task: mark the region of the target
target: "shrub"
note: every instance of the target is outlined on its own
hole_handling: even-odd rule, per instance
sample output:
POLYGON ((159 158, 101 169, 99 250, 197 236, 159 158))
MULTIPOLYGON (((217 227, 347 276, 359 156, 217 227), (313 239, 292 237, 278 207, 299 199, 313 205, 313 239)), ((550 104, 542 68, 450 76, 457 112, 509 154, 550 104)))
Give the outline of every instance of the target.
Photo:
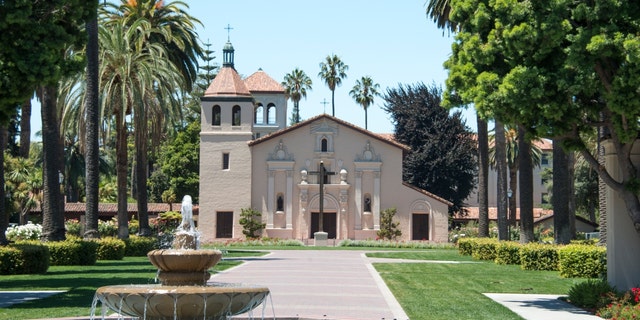
POLYGON ((80 244, 80 256, 79 265, 95 265, 97 260, 97 256, 98 242, 89 240, 87 241, 79 238, 75 240, 80 244))
POLYGON ((456 243, 461 238, 473 238, 478 237, 478 227, 476 221, 471 221, 466 224, 462 226, 458 226, 449 231, 449 242, 456 243))
POLYGON ((380 214, 380 230, 377 231, 377 235, 380 239, 384 239, 393 240, 400 236, 401 236, 402 232, 399 228, 399 222, 394 222, 393 219, 397 212, 397 208, 389 208, 384 210, 380 214))
POLYGON ((636 319, 640 318, 640 288, 632 288, 631 290, 621 295, 617 295, 614 293, 607 294, 607 297, 611 299, 611 302, 598 310, 597 315, 607 319, 636 319))
POLYGON ((39 274, 46 273, 49 267, 49 249, 38 241, 22 241, 8 246, 0 247, 0 274, 39 274))
POLYGON ((498 240, 490 238, 476 238, 473 247, 472 258, 478 260, 495 260, 496 254, 496 245, 498 244, 498 240))
POLYGON ((101 237, 114 237, 118 235, 118 227, 116 218, 106 221, 98 220, 98 231, 101 237))
POLYGON ((571 244, 558 248, 558 267, 561 277, 569 278, 574 277, 595 278, 606 274, 606 248, 599 246, 579 244, 571 244))
POLYGON ((55 266, 66 265, 80 265, 80 257, 81 247, 80 241, 70 240, 65 241, 51 242, 45 242, 45 244, 48 248, 50 252, 50 261, 51 265, 55 266))
POLYGON ((78 237, 82 236, 81 232, 82 228, 80 221, 76 219, 70 219, 65 221, 65 225, 66 233, 67 235, 78 236, 78 237))
POLYGON ((5 235, 8 240, 11 241, 38 240, 41 238, 42 232, 42 226, 39 224, 34 224, 30 221, 25 225, 21 225, 10 227, 5 231, 5 235))
POLYGON ((512 265, 516 265, 520 264, 520 250, 521 244, 517 242, 509 241, 502 241, 497 243, 495 249, 496 253, 495 264, 512 265))
POLYGON ((127 239, 125 241, 126 246, 125 251, 125 256, 146 256, 148 252, 157 248, 158 248, 158 239, 155 237, 144 237, 132 235, 127 239))
POLYGON ((242 208, 240 216, 239 224, 243 226, 243 234, 249 239, 255 239, 259 237, 258 233, 265 228, 266 224, 261 222, 261 213, 255 209, 249 208, 242 208))
POLYGON ((605 306, 611 302, 611 299, 608 294, 614 291, 614 290, 605 279, 590 279, 576 284, 571 287, 568 293, 568 299, 570 303, 579 307, 589 309, 598 309, 605 306))
POLYGON ((520 247, 520 260, 522 269, 527 270, 547 270, 554 271, 558 270, 558 259, 557 246, 548 244, 530 243, 520 247))
POLYGON ((97 256, 98 260, 121 260, 124 258, 126 245, 124 241, 113 237, 107 237, 98 240, 97 242, 98 246, 97 251, 97 256))
POLYGON ((472 253, 474 244, 477 239, 478 238, 462 238, 457 241, 458 249, 458 250, 461 255, 466 255, 470 256, 472 253))

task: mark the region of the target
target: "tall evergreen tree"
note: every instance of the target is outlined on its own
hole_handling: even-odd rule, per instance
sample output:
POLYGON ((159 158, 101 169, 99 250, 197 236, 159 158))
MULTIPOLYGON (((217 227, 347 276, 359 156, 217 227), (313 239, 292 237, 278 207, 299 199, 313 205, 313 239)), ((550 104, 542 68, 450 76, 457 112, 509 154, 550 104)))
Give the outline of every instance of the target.
POLYGON ((395 89, 388 89, 384 96, 385 104, 383 108, 390 115, 395 127, 395 139, 411 148, 403 163, 403 180, 418 187, 429 191, 453 203, 450 212, 459 212, 464 210, 464 201, 473 189, 477 166, 475 155, 477 151, 472 132, 465 126, 460 112, 455 112, 450 115, 448 111, 441 106, 441 98, 442 90, 434 85, 430 87, 420 83, 413 86, 401 86, 395 89))

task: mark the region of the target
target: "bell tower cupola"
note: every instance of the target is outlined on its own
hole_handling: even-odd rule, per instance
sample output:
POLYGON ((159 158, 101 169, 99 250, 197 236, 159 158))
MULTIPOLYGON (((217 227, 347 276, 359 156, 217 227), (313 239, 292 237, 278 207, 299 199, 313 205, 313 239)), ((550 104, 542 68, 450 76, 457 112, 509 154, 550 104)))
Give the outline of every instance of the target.
POLYGON ((225 29, 226 29, 228 33, 228 37, 227 42, 223 48, 223 67, 227 67, 234 68, 234 49, 230 41, 230 30, 234 29, 232 28, 231 28, 229 24, 225 29))

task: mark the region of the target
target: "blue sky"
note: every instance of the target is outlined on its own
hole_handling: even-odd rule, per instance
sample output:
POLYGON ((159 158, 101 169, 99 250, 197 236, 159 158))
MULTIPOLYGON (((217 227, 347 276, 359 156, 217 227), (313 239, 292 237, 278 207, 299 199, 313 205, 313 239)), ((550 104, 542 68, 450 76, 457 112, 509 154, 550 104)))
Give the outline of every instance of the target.
MULTIPOLYGON (((443 34, 425 14, 426 0, 347 0, 300 1, 286 0, 258 1, 243 0, 223 1, 197 0, 185 0, 189 7, 188 12, 203 23, 196 29, 202 41, 210 43, 218 64, 222 65, 222 48, 227 41, 227 25, 231 26, 229 37, 235 49, 235 67, 239 74, 246 77, 261 68, 275 80, 281 82, 286 74, 297 68, 302 69, 313 81, 312 89, 300 103, 301 117, 306 119, 325 112, 331 115, 331 105, 322 106, 323 100, 331 102, 331 91, 317 75, 320 70, 319 65, 328 54, 337 54, 349 67, 347 77, 335 92, 336 116, 355 125, 364 127, 364 110, 348 95, 356 80, 368 75, 379 85, 382 94, 389 88, 397 88, 399 84, 434 83, 443 87, 447 74, 442 65, 451 52, 452 37, 443 34)), ((384 100, 378 96, 368 110, 369 130, 380 133, 391 133, 394 129, 387 113, 382 110, 384 100)), ((475 120, 472 110, 465 110, 464 115, 468 126, 475 130, 475 120)), ((40 130, 39 110, 34 110, 34 130, 40 130)), ((288 106, 289 115, 293 105, 289 101, 288 106)))

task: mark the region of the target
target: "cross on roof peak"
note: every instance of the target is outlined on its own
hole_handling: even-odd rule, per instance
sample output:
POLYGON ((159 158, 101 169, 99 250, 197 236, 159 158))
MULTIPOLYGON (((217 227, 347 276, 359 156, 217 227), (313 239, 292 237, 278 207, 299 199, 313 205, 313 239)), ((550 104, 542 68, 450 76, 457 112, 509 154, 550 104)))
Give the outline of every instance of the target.
POLYGON ((228 34, 228 43, 230 40, 230 31, 234 29, 231 26, 230 28, 230 24, 228 24, 227 27, 223 28, 227 30, 228 34))

